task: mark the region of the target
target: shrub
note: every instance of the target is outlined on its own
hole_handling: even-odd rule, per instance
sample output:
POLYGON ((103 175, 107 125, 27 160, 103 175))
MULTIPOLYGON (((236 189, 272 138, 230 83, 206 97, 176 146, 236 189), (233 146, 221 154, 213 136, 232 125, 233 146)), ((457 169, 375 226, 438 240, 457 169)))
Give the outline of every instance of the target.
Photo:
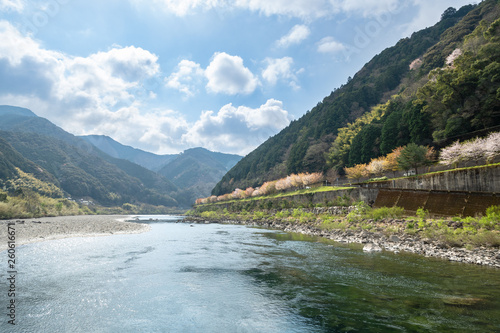
POLYGON ((403 216, 404 216, 404 209, 401 207, 393 206, 395 207, 383 207, 376 209, 372 210, 369 214, 371 218, 377 221, 386 218, 399 218, 403 216))

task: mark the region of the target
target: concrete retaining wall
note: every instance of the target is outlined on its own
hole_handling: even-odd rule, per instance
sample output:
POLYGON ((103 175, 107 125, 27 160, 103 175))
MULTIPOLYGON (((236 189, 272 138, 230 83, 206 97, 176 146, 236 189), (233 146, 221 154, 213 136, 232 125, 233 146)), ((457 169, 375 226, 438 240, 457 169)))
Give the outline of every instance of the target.
POLYGON ((212 204, 230 210, 234 210, 262 208, 271 207, 275 208, 282 207, 300 207, 298 206, 308 207, 320 204, 329 205, 340 197, 347 197, 351 202, 362 201, 372 204, 376 200, 379 190, 376 188, 354 188, 350 189, 297 195, 275 198, 248 201, 224 202, 212 204))
POLYGON ((363 185, 364 187, 385 188, 392 188, 418 190, 434 190, 455 191, 478 192, 500 193, 500 166, 490 166, 471 169, 459 170, 453 170, 445 172, 415 177, 405 178, 379 182, 375 182, 363 185))

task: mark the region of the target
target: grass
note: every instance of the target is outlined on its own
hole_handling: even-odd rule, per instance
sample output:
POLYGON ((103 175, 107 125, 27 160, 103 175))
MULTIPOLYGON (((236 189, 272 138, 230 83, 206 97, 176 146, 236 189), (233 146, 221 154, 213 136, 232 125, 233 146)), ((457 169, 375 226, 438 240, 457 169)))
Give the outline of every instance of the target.
POLYGON ((264 220, 272 222, 279 222, 307 224, 313 225, 327 231, 340 230, 359 230, 378 231, 387 236, 397 233, 419 238, 427 238, 444 244, 449 247, 463 247, 471 249, 483 246, 491 248, 500 248, 500 206, 493 206, 488 209, 485 216, 479 217, 468 217, 462 218, 458 217, 443 219, 431 219, 427 211, 420 208, 414 216, 407 216, 401 207, 383 207, 374 209, 362 202, 358 202, 355 209, 346 215, 336 216, 326 213, 316 215, 310 211, 300 208, 279 210, 275 211, 255 209, 256 210, 231 212, 215 205, 203 208, 208 210, 202 212, 198 206, 188 214, 195 216, 200 216, 207 219, 219 219, 223 218, 239 220, 264 220))

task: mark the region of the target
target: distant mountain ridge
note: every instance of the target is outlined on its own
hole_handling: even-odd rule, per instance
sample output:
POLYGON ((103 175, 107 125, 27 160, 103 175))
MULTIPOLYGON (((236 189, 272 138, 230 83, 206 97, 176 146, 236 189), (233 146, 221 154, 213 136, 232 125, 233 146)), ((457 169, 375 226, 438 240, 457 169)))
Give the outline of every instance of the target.
POLYGON ((105 205, 117 205, 125 203, 143 202, 155 205, 176 206, 186 207, 191 205, 197 197, 206 196, 221 177, 240 160, 241 156, 210 152, 202 148, 191 149, 181 154, 169 155, 158 155, 120 144, 111 138, 104 136, 94 136, 78 137, 65 131, 47 120, 24 108, 2 105, 0 109, 0 181, 16 176, 16 166, 25 172, 35 174, 56 185, 70 195, 76 197, 89 197, 105 205), (189 167, 179 167, 186 158, 190 158, 189 167), (170 168, 166 166, 174 162, 170 168))
POLYGON ((128 160, 139 165, 156 172, 172 161, 177 157, 177 154, 159 155, 121 144, 108 136, 102 135, 89 135, 85 136, 80 136, 80 137, 93 145, 109 155, 113 157, 128 160))
POLYGON ((171 162, 157 172, 170 180, 177 186, 181 188, 188 188, 198 197, 203 197, 203 194, 212 192, 210 191, 217 183, 242 157, 238 155, 225 154, 210 151, 200 147, 187 150, 180 154, 171 162))
POLYGON ((188 149, 179 154, 165 155, 158 155, 125 145, 118 142, 107 136, 97 135, 81 136, 82 138, 104 152, 113 157, 127 160, 154 171, 172 181, 175 185, 181 189, 190 191, 193 198, 208 196, 213 188, 217 183, 242 157, 238 155, 213 152, 201 147, 188 149))

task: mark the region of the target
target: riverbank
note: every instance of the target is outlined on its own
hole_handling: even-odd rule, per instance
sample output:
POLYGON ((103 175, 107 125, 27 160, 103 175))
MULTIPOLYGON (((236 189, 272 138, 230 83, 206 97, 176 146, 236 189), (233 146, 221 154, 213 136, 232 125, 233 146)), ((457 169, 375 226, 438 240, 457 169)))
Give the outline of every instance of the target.
POLYGON ((0 220, 0 251, 6 250, 8 245, 8 224, 15 221, 15 240, 16 246, 43 241, 74 237, 83 237, 106 236, 116 234, 142 233, 150 230, 150 225, 132 222, 125 222, 127 215, 85 215, 81 216, 70 216, 46 217, 33 219, 11 220, 0 220))
MULTIPOLYGON (((500 268, 500 251, 498 247, 481 247, 469 249, 464 247, 453 247, 440 240, 423 237, 417 233, 410 235, 403 232, 393 232, 400 229, 400 226, 414 222, 401 219, 384 219, 377 221, 374 230, 364 230, 355 223, 343 229, 324 230, 320 224, 312 222, 298 222, 272 221, 264 219, 257 220, 251 219, 207 219, 202 217, 188 216, 184 221, 191 223, 209 223, 240 224, 282 230, 286 232, 299 233, 312 236, 323 237, 341 243, 356 243, 363 244, 363 250, 367 252, 388 251, 397 253, 402 251, 422 255, 428 257, 436 257, 446 259, 450 261, 488 266, 500 268)), ((366 221, 370 224, 375 221, 366 221)))

